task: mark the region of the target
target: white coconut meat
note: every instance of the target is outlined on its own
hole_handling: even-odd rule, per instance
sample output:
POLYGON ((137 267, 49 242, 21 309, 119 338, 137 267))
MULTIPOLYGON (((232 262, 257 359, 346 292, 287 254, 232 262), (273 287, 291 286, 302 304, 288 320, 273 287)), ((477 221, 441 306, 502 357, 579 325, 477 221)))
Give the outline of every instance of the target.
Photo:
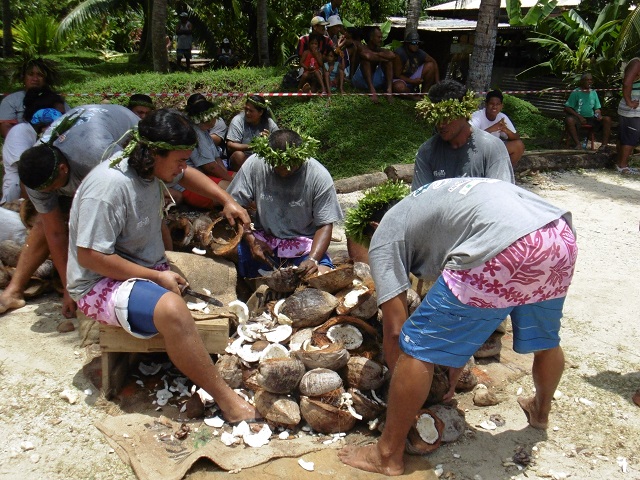
POLYGON ((229 310, 236 315, 240 324, 246 323, 249 318, 249 310, 246 304, 240 300, 236 300, 229 303, 228 306, 229 310))
POLYGON ((289 344, 290 351, 295 351, 299 350, 303 348, 303 344, 307 343, 311 339, 313 332, 313 328, 305 328, 298 331, 292 335, 290 339, 289 344))
POLYGON ((431 445, 435 443, 438 440, 439 436, 438 430, 437 430, 434 418, 428 414, 423 414, 416 420, 416 429, 421 439, 425 442, 431 445))
POLYGON ((293 328, 289 325, 279 325, 274 329, 268 332, 263 335, 264 339, 272 343, 282 343, 289 339, 292 334, 293 328))
POLYGON ((352 290, 346 294, 343 300, 343 305, 347 308, 353 308, 358 304, 360 296, 368 292, 369 290, 366 286, 362 286, 352 290))
POLYGON ((258 362, 261 358, 262 352, 254 350, 250 344, 245 344, 234 353, 245 362, 250 363, 258 362))
POLYGON ((342 324, 334 325, 328 329, 326 335, 333 343, 341 343, 348 350, 352 350, 361 346, 363 342, 363 336, 359 329, 350 324, 344 323, 342 324))
POLYGON ((280 358, 289 358, 290 356, 289 352, 286 347, 282 345, 277 343, 273 343, 268 346, 263 350, 261 352, 257 352, 259 356, 259 359, 261 362, 269 359, 280 358))

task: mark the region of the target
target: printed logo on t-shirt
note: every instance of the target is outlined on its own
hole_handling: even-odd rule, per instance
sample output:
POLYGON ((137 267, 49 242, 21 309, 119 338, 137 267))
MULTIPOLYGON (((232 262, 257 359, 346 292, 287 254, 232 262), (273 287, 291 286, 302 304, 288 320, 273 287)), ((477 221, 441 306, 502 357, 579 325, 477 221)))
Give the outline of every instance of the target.
POLYGON ((260 199, 266 201, 273 202, 273 196, 266 193, 261 192, 260 195, 260 199))
POLYGON ((301 200, 293 201, 289 202, 289 206, 292 207, 305 207, 306 204, 305 203, 304 199, 299 199, 301 200))
POLYGON ((442 170, 434 170, 433 172, 433 176, 437 178, 444 178, 446 175, 446 173, 444 169, 440 169, 442 170))
POLYGON ((136 228, 139 229, 143 228, 149 224, 150 222, 150 220, 148 216, 146 217, 137 223, 136 228))

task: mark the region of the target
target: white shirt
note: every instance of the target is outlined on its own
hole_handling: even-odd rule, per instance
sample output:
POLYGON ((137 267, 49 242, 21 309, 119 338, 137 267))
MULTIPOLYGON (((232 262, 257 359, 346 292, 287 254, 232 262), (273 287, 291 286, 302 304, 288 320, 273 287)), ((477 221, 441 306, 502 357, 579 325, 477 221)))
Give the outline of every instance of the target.
MULTIPOLYGON (((516 129, 508 117, 502 112, 498 113, 494 120, 489 120, 486 116, 485 109, 483 108, 473 113, 469 122, 474 127, 485 131, 488 128, 504 119, 508 129, 515 133, 516 129)), ((489 133, 503 140, 507 140, 507 135, 503 132, 496 131, 489 133)))

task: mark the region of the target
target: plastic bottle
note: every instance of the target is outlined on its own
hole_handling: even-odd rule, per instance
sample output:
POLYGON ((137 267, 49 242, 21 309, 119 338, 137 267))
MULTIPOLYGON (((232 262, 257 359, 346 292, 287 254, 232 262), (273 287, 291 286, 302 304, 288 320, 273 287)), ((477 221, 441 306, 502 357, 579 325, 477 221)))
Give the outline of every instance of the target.
POLYGON ((585 136, 583 141, 582 144, 582 148, 585 149, 587 148, 588 140, 588 138, 589 137, 585 136))

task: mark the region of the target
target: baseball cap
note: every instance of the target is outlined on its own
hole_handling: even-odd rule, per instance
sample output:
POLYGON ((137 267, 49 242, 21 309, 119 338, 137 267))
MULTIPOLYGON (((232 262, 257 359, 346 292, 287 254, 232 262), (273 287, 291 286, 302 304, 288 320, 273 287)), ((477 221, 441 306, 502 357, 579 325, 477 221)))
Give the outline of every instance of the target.
POLYGON ((320 25, 328 25, 328 23, 323 17, 319 16, 314 16, 311 21, 311 26, 320 25))
POLYGON ((333 15, 328 18, 328 27, 331 27, 339 25, 343 25, 339 16, 337 15, 333 15))
POLYGON ((421 44, 423 43, 420 39, 419 33, 415 32, 410 32, 405 36, 404 43, 421 44))
POLYGON ((52 108, 44 108, 46 109, 41 109, 35 112, 31 119, 30 123, 33 125, 50 124, 63 115, 56 109, 52 108))

